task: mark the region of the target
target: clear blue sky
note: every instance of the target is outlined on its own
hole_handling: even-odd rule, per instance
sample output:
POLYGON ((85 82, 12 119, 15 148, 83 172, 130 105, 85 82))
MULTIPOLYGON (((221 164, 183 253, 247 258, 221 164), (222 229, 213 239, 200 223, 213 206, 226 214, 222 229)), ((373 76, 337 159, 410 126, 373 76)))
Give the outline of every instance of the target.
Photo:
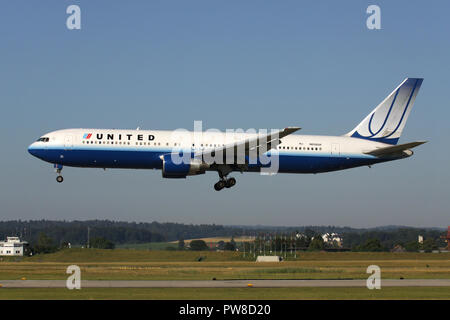
POLYGON ((393 224, 416 226, 445 226, 450 224, 449 159, 450 26, 448 1, 199 1, 59 1, 2 1, 0 5, 0 128, 2 139, 0 186, 1 219, 103 219, 195 223, 289 225, 331 225, 365 227, 393 224), (413 158, 390 163, 327 174, 261 176, 257 174, 235 174, 239 184, 232 189, 216 193, 212 187, 218 176, 214 173, 178 181, 161 179, 161 171, 109 170, 64 168, 64 184, 57 184, 52 166, 27 154, 27 146, 42 134, 56 129, 80 127, 161 129, 192 128, 194 120, 202 120, 208 128, 276 128, 299 125, 303 134, 340 135, 350 130, 407 76, 425 78, 400 142, 426 139, 431 142, 417 148, 413 158), (81 6, 82 30, 66 29, 66 7, 72 4, 81 6), (381 30, 368 30, 366 9, 372 3, 381 7, 381 30))

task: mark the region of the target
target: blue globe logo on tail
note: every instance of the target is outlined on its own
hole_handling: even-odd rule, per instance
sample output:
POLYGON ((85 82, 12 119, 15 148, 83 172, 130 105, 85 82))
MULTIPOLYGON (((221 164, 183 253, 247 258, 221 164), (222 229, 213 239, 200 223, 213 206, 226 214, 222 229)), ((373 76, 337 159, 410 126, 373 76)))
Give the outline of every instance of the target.
POLYGON ((397 144, 415 100, 423 80, 422 78, 407 78, 370 113, 361 123, 350 132, 346 136, 371 140, 394 145, 397 144))

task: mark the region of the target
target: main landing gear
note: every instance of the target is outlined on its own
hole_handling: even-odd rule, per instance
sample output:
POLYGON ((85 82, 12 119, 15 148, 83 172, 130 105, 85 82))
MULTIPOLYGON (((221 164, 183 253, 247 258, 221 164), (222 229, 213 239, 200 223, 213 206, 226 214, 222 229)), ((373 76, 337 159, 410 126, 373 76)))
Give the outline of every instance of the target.
POLYGON ((219 175, 220 179, 217 183, 214 184, 214 189, 217 191, 219 191, 223 189, 224 188, 229 188, 233 187, 236 183, 236 179, 233 177, 228 178, 226 177, 229 172, 226 174, 225 175, 222 171, 218 170, 219 175))
POLYGON ((58 183, 62 183, 64 180, 65 179, 61 176, 61 172, 63 168, 63 166, 62 165, 54 164, 54 166, 55 170, 58 175, 56 179, 56 180, 58 183))
POLYGON ((232 177, 228 179, 223 179, 219 180, 215 185, 214 183, 214 189, 217 191, 219 191, 226 187, 226 188, 230 188, 234 186, 236 183, 236 179, 232 177))

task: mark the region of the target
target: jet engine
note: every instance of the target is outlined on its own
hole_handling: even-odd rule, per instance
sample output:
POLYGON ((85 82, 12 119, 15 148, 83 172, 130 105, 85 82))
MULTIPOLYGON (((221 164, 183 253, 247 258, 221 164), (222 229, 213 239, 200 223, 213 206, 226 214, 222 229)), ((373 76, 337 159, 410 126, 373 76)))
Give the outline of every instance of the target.
POLYGON ((209 165, 199 159, 193 158, 189 159, 188 162, 183 160, 182 158, 176 159, 178 161, 174 162, 171 154, 167 155, 161 157, 163 162, 162 169, 162 176, 165 178, 185 178, 189 175, 195 175, 204 174, 209 165))

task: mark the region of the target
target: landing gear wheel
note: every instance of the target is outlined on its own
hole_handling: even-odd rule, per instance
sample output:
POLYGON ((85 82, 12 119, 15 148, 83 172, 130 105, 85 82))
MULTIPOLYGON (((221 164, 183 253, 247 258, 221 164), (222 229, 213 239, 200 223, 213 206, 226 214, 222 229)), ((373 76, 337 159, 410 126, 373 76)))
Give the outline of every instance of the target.
POLYGON ((219 181, 214 185, 214 189, 217 191, 219 191, 223 189, 226 185, 224 181, 222 180, 219 181))
POLYGON ((63 178, 62 176, 57 176, 56 180, 58 183, 62 183, 64 179, 63 178))
POLYGON ((233 187, 236 183, 236 179, 232 177, 230 178, 226 181, 226 187, 229 188, 233 187))
POLYGON ((214 189, 217 191, 221 191, 224 187, 229 188, 233 187, 236 183, 236 179, 232 177, 228 179, 227 175, 233 171, 231 167, 226 165, 219 165, 216 169, 219 175, 220 180, 214 185, 214 189))

